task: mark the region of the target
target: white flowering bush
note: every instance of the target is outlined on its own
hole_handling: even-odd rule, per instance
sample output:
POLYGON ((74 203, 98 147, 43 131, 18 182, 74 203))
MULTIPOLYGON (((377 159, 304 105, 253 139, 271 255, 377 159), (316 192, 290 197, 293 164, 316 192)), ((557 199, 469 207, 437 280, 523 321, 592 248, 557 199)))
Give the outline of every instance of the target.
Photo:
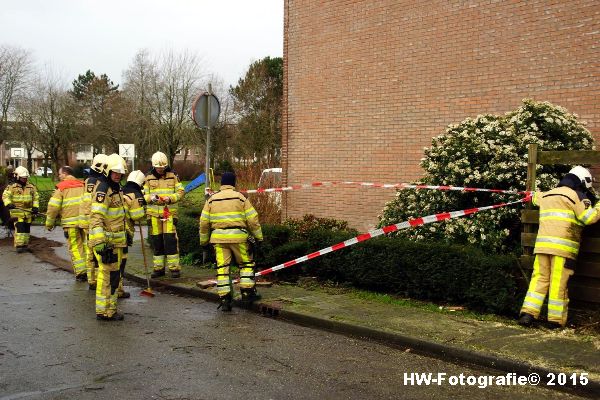
MULTIPOLYGON (((475 118, 468 118, 458 124, 448 126, 446 132, 434 138, 431 147, 425 149, 421 165, 426 173, 419 183, 431 185, 446 185, 523 191, 526 185, 528 144, 537 142, 539 150, 593 150, 593 138, 582 122, 577 121, 577 116, 569 113, 564 108, 545 102, 537 102, 525 99, 521 107, 502 116, 480 115, 475 118)), ((395 234, 418 240, 439 240, 455 243, 476 245, 484 249, 497 252, 515 251, 519 246, 520 206, 509 206, 464 217, 401 231, 395 234)), ((380 217, 380 226, 385 226, 413 218, 443 212, 479 207, 519 199, 520 195, 508 195, 479 192, 465 192, 403 189, 397 192, 396 198, 386 205, 380 217)), ((536 190, 549 190, 572 166, 553 166, 537 165, 536 190)))

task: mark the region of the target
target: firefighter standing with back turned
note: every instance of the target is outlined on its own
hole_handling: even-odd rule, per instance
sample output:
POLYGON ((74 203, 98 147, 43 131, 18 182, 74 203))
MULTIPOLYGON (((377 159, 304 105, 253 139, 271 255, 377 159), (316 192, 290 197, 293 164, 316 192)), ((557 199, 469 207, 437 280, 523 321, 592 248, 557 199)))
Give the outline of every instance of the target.
POLYGON ((239 192, 235 191, 236 177, 233 173, 227 172, 222 175, 220 190, 209 198, 205 204, 200 219, 200 226, 199 233, 201 246, 205 246, 210 242, 214 247, 217 263, 217 292, 221 300, 219 307, 224 311, 230 311, 233 296, 230 272, 230 265, 233 254, 240 269, 240 289, 242 296, 242 301, 248 304, 260 298, 256 291, 255 284, 255 265, 250 247, 247 239, 254 239, 259 242, 263 240, 262 232, 257 213, 248 199, 239 192))
POLYGON ((126 214, 122 190, 119 183, 126 171, 124 167, 125 161, 117 154, 111 154, 107 159, 107 181, 100 182, 92 193, 92 201, 89 227, 90 231, 89 238, 99 265, 96 292, 96 317, 100 320, 124 320, 123 314, 117 312, 117 290, 120 280, 120 269, 123 253, 123 249, 127 247, 126 230, 126 214))
POLYGON ((84 183, 73 176, 73 170, 68 166, 59 167, 58 175, 60 182, 56 185, 56 189, 52 196, 49 200, 45 225, 47 230, 50 231, 54 229, 57 217, 60 215, 60 220, 67 243, 76 280, 83 282, 87 280, 86 262, 88 250, 87 241, 87 221, 82 214, 82 199, 84 192, 84 183))
POLYGON ((172 278, 179 278, 181 274, 180 270, 178 240, 176 229, 177 213, 177 203, 184 197, 184 189, 176 174, 169 168, 167 156, 161 152, 156 152, 151 157, 153 169, 146 176, 144 186, 144 197, 147 203, 147 214, 149 218, 150 238, 154 253, 152 279, 165 275, 165 265, 169 269, 172 278))
POLYGON ((99 183, 106 182, 107 155, 101 153, 94 156, 88 178, 84 182, 85 191, 82 200, 82 225, 84 228, 88 239, 87 244, 88 248, 86 260, 87 278, 90 290, 96 290, 96 280, 98 268, 98 263, 94 255, 93 248, 90 243, 89 236, 89 221, 92 199, 92 194, 99 183))
POLYGON ((534 269, 518 322, 520 325, 528 327, 538 318, 547 293, 548 295, 548 320, 549 328, 558 328, 566 326, 569 298, 568 300, 567 284, 570 277, 574 272, 575 263, 578 254, 583 226, 597 222, 600 218, 600 202, 593 207, 587 195, 592 186, 592 176, 586 168, 577 165, 565 175, 559 183, 558 187, 546 192, 535 192, 531 203, 540 207, 540 222, 534 251, 535 255, 534 269))
POLYGON ((2 197, 3 202, 6 208, 10 210, 10 217, 15 219, 14 225, 15 229, 14 238, 14 246, 17 252, 21 253, 27 250, 30 237, 30 228, 32 220, 32 215, 37 215, 39 208, 39 196, 36 187, 28 182, 29 172, 25 167, 19 166, 14 171, 14 182, 7 186, 4 191, 2 197))
POLYGON ((145 215, 145 205, 146 205, 142 191, 142 186, 146 177, 143 172, 139 170, 135 170, 130 173, 123 189, 123 196, 126 214, 126 224, 127 246, 123 250, 123 255, 120 267, 120 280, 117 292, 119 298, 130 298, 130 293, 123 290, 123 278, 127 260, 128 251, 128 247, 132 246, 135 233, 135 226, 136 222, 141 220, 145 215))

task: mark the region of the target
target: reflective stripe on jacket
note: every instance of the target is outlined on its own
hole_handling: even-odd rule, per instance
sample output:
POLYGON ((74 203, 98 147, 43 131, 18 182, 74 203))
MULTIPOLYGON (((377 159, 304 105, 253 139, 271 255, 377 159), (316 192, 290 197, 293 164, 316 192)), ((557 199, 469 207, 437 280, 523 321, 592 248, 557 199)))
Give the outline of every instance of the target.
POLYGON ((84 183, 69 175, 63 181, 58 184, 56 189, 48 203, 46 222, 46 227, 54 227, 56 219, 60 213, 61 219, 61 225, 64 227, 76 227, 87 228, 88 222, 81 214, 82 197, 84 193, 84 183))
POLYGON ((81 210, 80 212, 82 216, 82 227, 86 227, 89 226, 89 220, 91 208, 92 198, 92 194, 96 187, 100 182, 104 181, 104 179, 97 176, 89 176, 84 182, 84 192, 82 196, 81 210))
POLYGON ((31 211, 33 207, 39 208, 39 195, 35 186, 28 182, 24 185, 19 182, 15 182, 6 187, 2 195, 2 199, 5 206, 12 204, 17 208, 9 210, 11 218, 27 217, 31 216, 31 211), (19 208, 27 210, 28 211, 19 210, 19 208))
POLYGON ((168 197, 170 201, 167 205, 171 214, 175 219, 177 216, 177 207, 176 203, 183 198, 185 191, 183 186, 176 174, 168 170, 164 175, 158 177, 153 173, 149 173, 146 177, 144 185, 144 198, 147 204, 147 215, 155 217, 162 217, 163 214, 164 204, 153 204, 151 201, 151 196, 156 195, 163 198, 168 197))
POLYGON ((262 240, 263 236, 257 213, 248 199, 242 194, 234 190, 234 187, 229 185, 222 185, 220 191, 212 195, 205 203, 200 219, 200 244, 205 246, 210 240, 210 243, 240 243, 245 242, 250 234, 258 240, 262 240))
POLYGON ((107 182, 100 182, 92 193, 92 199, 89 229, 89 240, 92 247, 103 243, 109 246, 116 247, 127 247, 126 234, 126 214, 123 196, 121 189, 109 186, 107 182))
POLYGON ((124 199, 127 219, 127 230, 133 237, 135 233, 135 222, 142 220, 146 216, 145 209, 145 202, 143 194, 139 191, 127 190, 127 188, 124 188, 124 192, 123 199, 124 199))
POLYGON ((579 250, 583 226, 597 222, 600 218, 600 203, 593 207, 588 199, 580 199, 576 191, 566 186, 562 186, 546 192, 536 192, 532 200, 532 204, 540 206, 540 223, 535 246, 534 253, 548 254, 555 255, 571 259, 576 259, 579 250))

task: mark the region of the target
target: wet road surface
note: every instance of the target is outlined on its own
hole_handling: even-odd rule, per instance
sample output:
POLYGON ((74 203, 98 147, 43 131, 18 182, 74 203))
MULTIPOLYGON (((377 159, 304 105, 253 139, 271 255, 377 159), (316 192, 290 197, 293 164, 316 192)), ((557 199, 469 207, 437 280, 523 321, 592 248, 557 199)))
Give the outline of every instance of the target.
POLYGON ((140 288, 130 287, 132 298, 119 301, 119 309, 125 313, 125 320, 118 322, 96 321, 94 310, 94 294, 88 290, 86 283, 76 283, 72 275, 40 261, 28 253, 17 255, 11 247, 2 246, 0 253, 0 400, 17 399, 355 399, 445 399, 452 397, 479 399, 516 398, 576 398, 572 395, 535 387, 490 387, 483 389, 472 386, 452 386, 446 382, 429 386, 404 384, 404 373, 445 373, 449 375, 501 375, 493 371, 478 371, 370 342, 297 326, 237 309, 228 314, 216 310, 216 304, 160 292, 153 299, 139 296, 140 288))

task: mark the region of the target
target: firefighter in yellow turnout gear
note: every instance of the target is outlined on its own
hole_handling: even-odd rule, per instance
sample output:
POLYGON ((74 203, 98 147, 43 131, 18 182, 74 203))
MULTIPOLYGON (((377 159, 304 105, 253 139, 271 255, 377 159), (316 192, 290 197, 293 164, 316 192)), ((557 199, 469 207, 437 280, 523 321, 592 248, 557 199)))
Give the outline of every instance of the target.
POLYGON ((28 182, 29 172, 25 167, 19 166, 14 171, 14 177, 15 181, 6 187, 2 195, 3 204, 9 209, 11 218, 15 220, 14 225, 15 229, 14 238, 14 246, 17 252, 21 253, 27 249, 30 237, 30 228, 33 215, 39 214, 39 196, 36 187, 28 182))
POLYGON ((161 152, 155 152, 152 157, 152 163, 153 169, 146 176, 144 186, 144 197, 147 204, 147 214, 149 218, 150 238, 154 253, 152 279, 165 275, 165 265, 169 269, 172 278, 180 278, 180 272, 178 239, 175 225, 177 220, 177 202, 184 197, 184 189, 176 174, 169 169, 167 156, 161 152))
POLYGON ((73 170, 68 166, 63 166, 58 170, 58 175, 61 182, 56 185, 56 189, 49 201, 45 226, 50 231, 54 229, 56 223, 56 219, 60 214, 60 222, 63 228, 65 238, 66 238, 76 280, 81 281, 87 281, 87 275, 86 260, 88 255, 87 236, 87 222, 81 213, 84 190, 84 183, 73 176, 73 170))
POLYGON ((145 205, 146 205, 142 191, 142 187, 145 179, 145 174, 141 171, 137 170, 131 172, 127 178, 127 182, 123 188, 123 196, 126 214, 126 224, 127 246, 123 250, 123 254, 120 266, 120 280, 117 292, 119 298, 130 298, 130 293, 123 290, 123 277, 127 261, 128 247, 132 246, 135 233, 135 224, 140 221, 145 217, 145 205))
POLYGON ((230 273, 230 265, 233 254, 240 269, 240 288, 243 301, 251 302, 259 298, 255 286, 255 266, 252 253, 247 242, 250 236, 259 241, 263 240, 262 232, 257 213, 248 199, 239 192, 235 191, 236 176, 232 173, 227 172, 222 175, 220 190, 209 198, 205 204, 200 219, 199 233, 201 246, 205 246, 210 242, 214 246, 217 263, 217 292, 221 299, 220 307, 225 311, 231 311, 232 291, 232 285, 230 273))
POLYGON ((535 192, 532 203, 540 207, 540 223, 534 251, 535 255, 534 268, 529 287, 521 311, 519 325, 529 326, 538 318, 546 296, 548 294, 548 320, 550 328, 565 327, 567 320, 568 303, 567 282, 574 272, 575 261, 578 254, 583 227, 597 222, 600 218, 600 202, 593 207, 586 194, 592 185, 592 177, 589 171, 579 165, 570 170, 560 182, 557 188, 544 192, 535 192))
POLYGON ((126 230, 126 213, 122 190, 119 183, 122 177, 126 172, 124 167, 125 162, 118 154, 111 154, 107 159, 107 180, 99 183, 92 193, 92 200, 89 227, 89 240, 99 265, 96 292, 96 315, 98 320, 120 320, 124 318, 123 314, 117 312, 117 290, 120 280, 120 267, 123 255, 123 249, 127 247, 126 230))
POLYGON ((92 199, 92 194, 100 182, 106 182, 107 155, 103 154, 97 154, 93 159, 89 175, 84 184, 85 190, 82 199, 82 226, 85 230, 86 236, 88 238, 87 243, 88 250, 86 259, 87 277, 90 290, 96 290, 96 280, 98 268, 98 263, 93 251, 93 247, 89 238, 89 223, 92 199))

